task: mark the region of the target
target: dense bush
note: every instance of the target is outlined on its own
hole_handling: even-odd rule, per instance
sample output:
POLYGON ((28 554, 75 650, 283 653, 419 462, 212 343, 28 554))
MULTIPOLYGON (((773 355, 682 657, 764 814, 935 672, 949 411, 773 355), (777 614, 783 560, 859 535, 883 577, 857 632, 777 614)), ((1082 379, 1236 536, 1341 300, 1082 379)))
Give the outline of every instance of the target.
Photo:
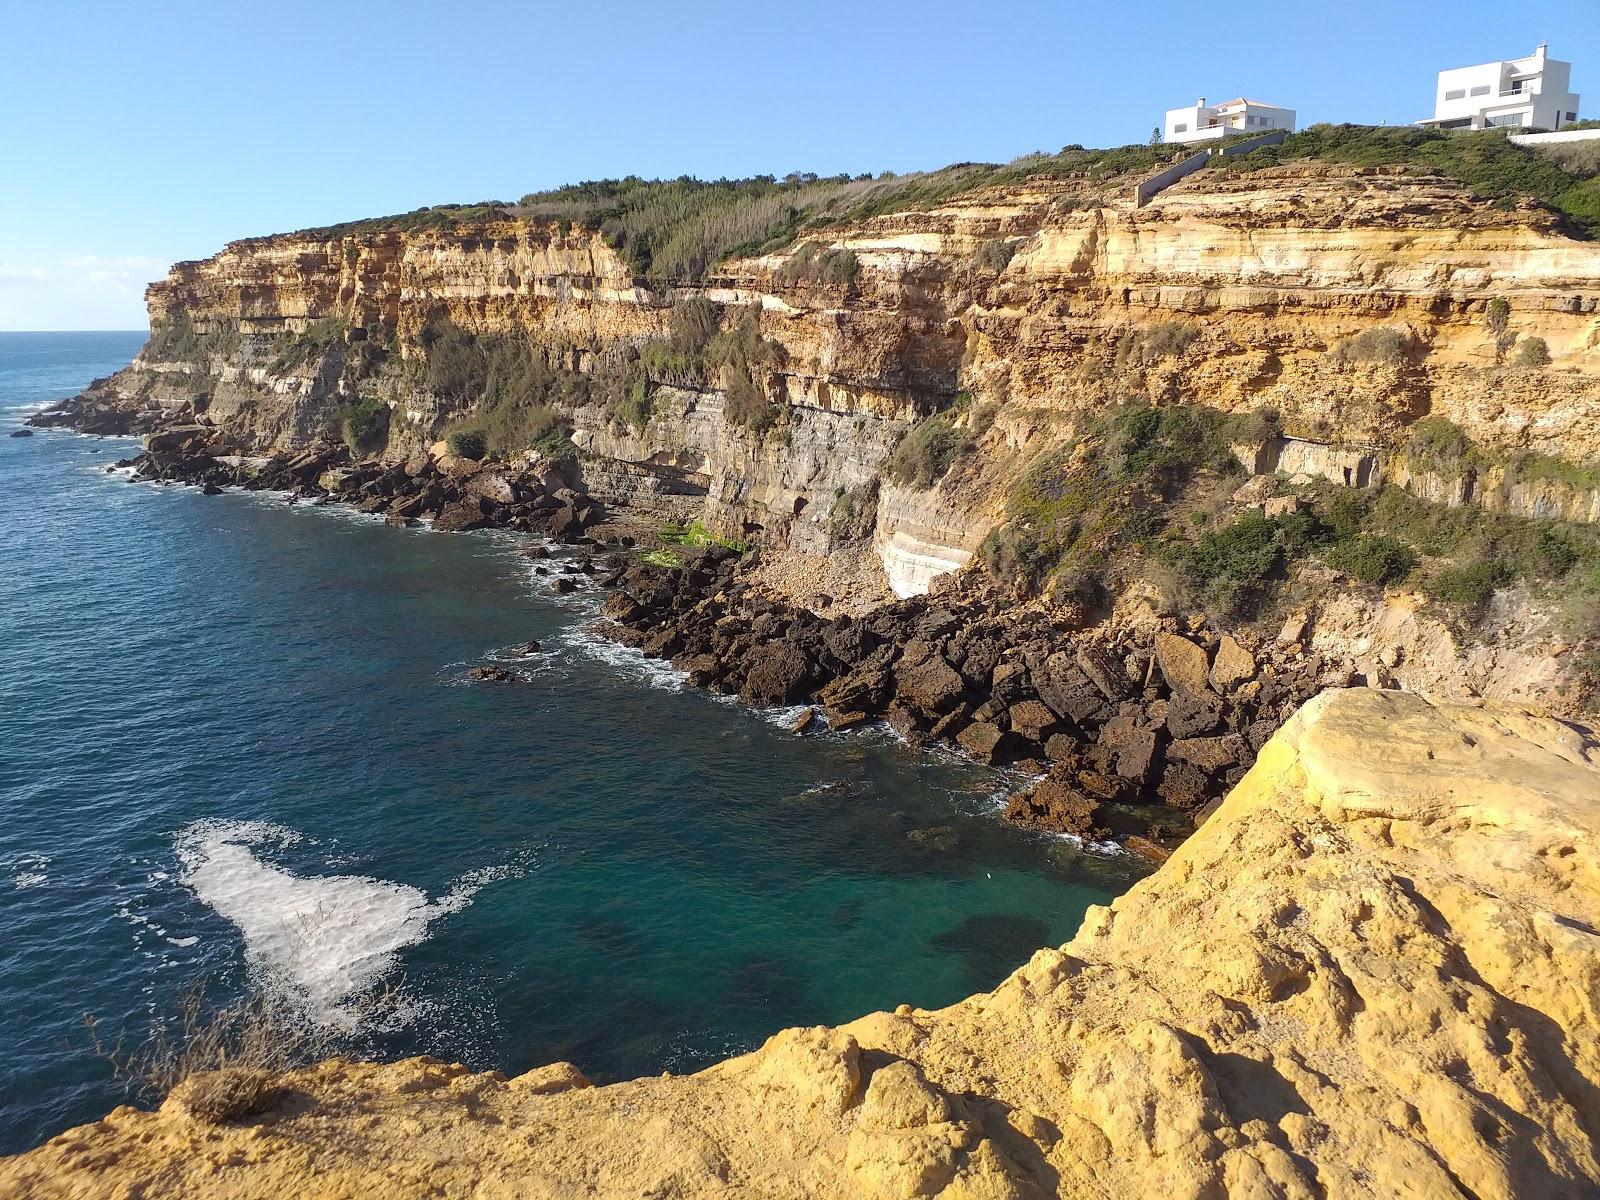
POLYGON ((1482 607, 1497 589, 1514 579, 1514 572, 1504 564, 1486 560, 1445 567, 1425 577, 1423 588, 1430 597, 1470 608, 1482 607))
POLYGON ((1016 253, 1017 244, 1009 240, 1001 238, 992 238, 981 243, 973 255, 973 263, 982 269, 998 273, 1004 270, 1016 253))
POLYGON ((1362 533, 1351 539, 1336 542, 1329 550, 1327 557, 1331 565, 1370 585, 1379 586, 1403 580, 1416 566, 1418 559, 1410 548, 1392 537, 1381 534, 1362 533))
POLYGON ((284 342, 269 368, 269 373, 276 374, 325 354, 336 345, 343 343, 346 331, 346 321, 343 317, 332 316, 317 320, 300 333, 293 335, 284 342))
POLYGON ((1226 526, 1203 535, 1195 545, 1182 545, 1168 550, 1168 561, 1178 568, 1185 582, 1205 605, 1232 617, 1250 615, 1262 596, 1269 590, 1285 565, 1285 550, 1278 524, 1253 509, 1226 526))
POLYGON ((644 367, 640 366, 629 375, 625 386, 613 401, 610 410, 616 418, 641 433, 647 425, 653 412, 653 405, 650 389, 650 378, 644 367))
POLYGON ((507 206, 500 201, 486 201, 471 205, 449 204, 419 208, 408 213, 357 220, 297 231, 294 236, 332 240, 338 238, 385 232, 418 233, 434 230, 451 231, 503 218, 507 215, 507 206))
POLYGON ((340 408, 336 415, 336 424, 343 439, 357 457, 370 456, 382 449, 387 433, 391 411, 388 405, 380 400, 368 398, 351 402, 340 408))
MULTIPOLYGON (((1034 175, 1082 178, 1088 186, 1132 174, 1142 174, 1173 159, 1183 148, 1137 145, 1101 150, 1067 147, 1057 154, 1032 153, 1006 164, 962 163, 931 172, 826 177, 797 173, 780 180, 770 175, 741 180, 704 181, 685 176, 669 180, 622 179, 586 182, 522 197, 517 213, 598 229, 640 275, 659 280, 701 279, 714 264, 733 255, 775 252, 811 230, 860 222, 879 215, 928 207, 979 188, 1017 182, 1034 175)), ((851 258, 835 258, 826 282, 849 283, 855 269, 851 258)), ((471 220, 464 211, 453 219, 471 220)))
POLYGON ((449 452, 460 457, 475 460, 481 460, 487 454, 487 441, 482 431, 475 429, 460 429, 449 434, 446 441, 449 452))
POLYGON ((1333 351, 1334 358, 1343 363, 1368 363, 1397 365, 1406 361, 1412 349, 1412 338, 1406 330, 1387 326, 1367 328, 1355 337, 1339 344, 1333 351))
POLYGON ((180 361, 203 364, 214 355, 231 356, 238 350, 240 340, 237 331, 217 331, 202 333, 196 331, 187 313, 179 311, 163 322, 153 324, 151 335, 142 353, 152 361, 180 361))
POLYGON ((424 327, 421 340, 427 357, 422 374, 424 387, 465 411, 453 427, 474 430, 485 438, 487 450, 504 455, 535 447, 554 460, 569 458, 576 452, 564 430, 552 433, 559 412, 596 402, 613 407, 629 383, 625 364, 602 364, 589 374, 550 364, 546 351, 521 334, 475 336, 443 320, 424 327))
POLYGON ((849 288, 859 275, 859 261, 854 252, 846 249, 829 249, 819 242, 812 241, 804 244, 784 263, 777 273, 778 281, 786 285, 805 284, 822 284, 849 288))
POLYGON ((1514 365, 1526 368, 1537 368, 1550 365, 1551 359, 1545 338, 1533 336, 1523 339, 1518 346, 1514 365))
POLYGON ((777 421, 778 411, 761 386, 755 381, 748 367, 729 365, 722 369, 722 386, 725 397, 725 416, 727 421, 763 438, 777 421))

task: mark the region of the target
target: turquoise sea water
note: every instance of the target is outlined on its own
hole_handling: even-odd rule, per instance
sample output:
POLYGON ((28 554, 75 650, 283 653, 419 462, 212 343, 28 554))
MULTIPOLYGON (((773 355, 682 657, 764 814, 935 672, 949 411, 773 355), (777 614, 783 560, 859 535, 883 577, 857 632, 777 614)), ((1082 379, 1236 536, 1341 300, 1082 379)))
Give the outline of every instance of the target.
POLYGON ((777 719, 685 688, 673 673, 585 634, 601 596, 550 597, 505 534, 439 535, 265 496, 150 487, 104 470, 135 445, 54 431, 12 440, 22 414, 126 363, 141 344, 138 334, 0 334, 0 1109, 0 1151, 18 1151, 123 1099, 108 1067, 90 1053, 82 1014, 135 1036, 199 981, 219 1001, 254 985, 290 998, 315 1021, 359 1024, 361 994, 386 985, 400 1000, 382 1026, 351 1031, 360 1052, 386 1056, 425 1052, 511 1072, 564 1057, 599 1079, 698 1067, 793 1024, 837 1021, 901 1002, 938 1006, 995 983, 1039 945, 1068 939, 1089 903, 1105 901, 1132 881, 1133 865, 1007 828, 993 814, 1007 779, 958 760, 912 753, 883 732, 796 738, 777 719), (545 642, 524 686, 467 684, 464 671, 531 637, 545 642))

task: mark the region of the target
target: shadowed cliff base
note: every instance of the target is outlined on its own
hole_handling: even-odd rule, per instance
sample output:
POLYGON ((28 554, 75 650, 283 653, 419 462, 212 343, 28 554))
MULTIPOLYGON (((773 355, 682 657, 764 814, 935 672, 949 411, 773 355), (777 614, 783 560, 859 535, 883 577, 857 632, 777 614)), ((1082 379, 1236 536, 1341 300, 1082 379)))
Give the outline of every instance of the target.
POLYGON ((0 1166, 0 1186, 22 1196, 475 1195, 987 1196, 1588 1196, 1600 1183, 1600 1040, 1594 1036, 1600 914, 1600 744, 1590 729, 1501 707, 1435 704, 1411 694, 1349 690, 1322 694, 1282 728, 1217 813, 1160 871, 1102 910, 1061 950, 1041 950, 997 990, 933 1013, 903 1007, 837 1028, 785 1030, 756 1052, 697 1073, 594 1088, 564 1063, 509 1080, 421 1059, 383 1067, 334 1061, 272 1080, 278 1102, 237 1120, 211 1121, 174 1095, 157 1114, 123 1109, 0 1166))

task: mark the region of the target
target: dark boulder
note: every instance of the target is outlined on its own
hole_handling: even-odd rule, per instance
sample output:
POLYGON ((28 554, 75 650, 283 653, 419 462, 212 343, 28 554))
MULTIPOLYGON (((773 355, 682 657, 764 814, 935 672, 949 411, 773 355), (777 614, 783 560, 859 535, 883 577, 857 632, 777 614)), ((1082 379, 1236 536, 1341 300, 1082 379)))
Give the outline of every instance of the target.
POLYGON ((1143 728, 1134 714, 1119 714, 1102 727, 1096 742, 1097 757, 1101 759, 1110 773, 1135 781, 1142 781, 1148 778, 1157 747, 1157 736, 1153 731, 1143 728))
POLYGON ((1117 702, 1132 695, 1132 686, 1124 665, 1103 649, 1092 644, 1078 647, 1075 657, 1076 664, 1080 670, 1109 701, 1117 702))
POLYGON ((1012 735, 992 722, 979 721, 968 725, 956 735, 956 741, 964 751, 980 762, 991 764, 1001 761, 1011 749, 1012 735))
POLYGON ((1086 840, 1100 840, 1110 835, 1101 818, 1101 803, 1072 786, 1068 781, 1052 775, 1034 786, 1016 794, 1008 802, 1003 818, 1017 825, 1057 834, 1067 834, 1086 840))
POLYGON ((434 521, 433 527, 436 532, 460 532, 485 528, 489 524, 477 501, 459 501, 445 507, 434 521))
POLYGON ((1167 708, 1166 725, 1168 731, 1174 739, 1187 739, 1211 733, 1222 723, 1223 710, 1221 701, 1211 692, 1198 693, 1175 692, 1167 708))
POLYGON ((908 664, 904 659, 894 672, 898 697, 930 715, 946 712, 959 701, 965 690, 965 680, 938 654, 929 654, 918 662, 908 664))
POLYGON ((803 653, 795 646, 780 642, 758 646, 750 652, 746 667, 744 683, 738 695, 742 701, 753 706, 773 706, 793 703, 803 698, 810 682, 811 668, 803 653))

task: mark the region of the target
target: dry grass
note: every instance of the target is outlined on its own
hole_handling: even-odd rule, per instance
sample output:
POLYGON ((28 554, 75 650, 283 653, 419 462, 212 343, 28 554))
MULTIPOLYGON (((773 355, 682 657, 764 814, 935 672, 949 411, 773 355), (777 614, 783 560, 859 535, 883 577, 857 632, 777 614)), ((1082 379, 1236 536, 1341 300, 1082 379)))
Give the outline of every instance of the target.
MULTIPOLYGON (((287 1002, 256 989, 234 1003, 219 1007, 207 1002, 204 987, 196 986, 186 992, 174 1013, 153 1016, 148 1032, 132 1050, 126 1049, 124 1036, 109 1044, 102 1038, 97 1020, 89 1014, 83 1018, 95 1053, 107 1061, 132 1092, 151 1099, 171 1098, 196 1119, 213 1123, 237 1119, 270 1107, 278 1074, 337 1054, 349 1047, 346 1033, 312 1021, 287 1002)), ((386 990, 365 1003, 377 1010, 392 1006, 394 993, 386 990)))

